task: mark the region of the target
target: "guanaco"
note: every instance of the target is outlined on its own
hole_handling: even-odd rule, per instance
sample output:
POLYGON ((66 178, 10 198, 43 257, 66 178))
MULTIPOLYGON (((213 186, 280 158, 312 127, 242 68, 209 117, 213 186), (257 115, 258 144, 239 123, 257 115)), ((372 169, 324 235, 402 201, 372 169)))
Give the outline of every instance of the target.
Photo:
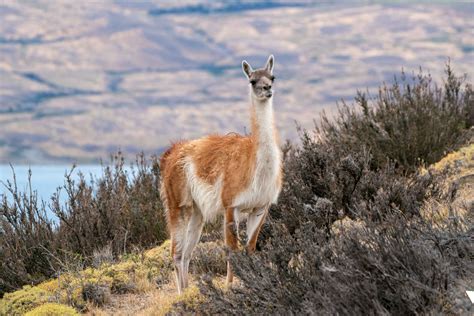
MULTIPOLYGON (((238 249, 238 239, 237 232, 239 218, 246 218, 247 243, 246 247, 249 254, 255 250, 258 235, 272 203, 276 203, 281 189, 282 179, 282 155, 278 141, 277 131, 275 126, 273 110, 274 56, 270 55, 264 68, 254 70, 244 59, 242 66, 243 71, 249 81, 251 134, 246 136, 230 134, 224 136, 212 135, 194 140, 176 142, 164 153, 160 161, 162 179, 160 192, 167 215, 168 228, 171 239, 171 254, 174 262, 177 285, 179 294, 188 286, 188 270, 193 250, 199 241, 204 223, 213 220, 216 216, 224 215, 224 233, 226 246, 233 250, 238 249)), ((227 261, 227 272, 226 285, 231 285, 233 278, 231 266, 227 261)))

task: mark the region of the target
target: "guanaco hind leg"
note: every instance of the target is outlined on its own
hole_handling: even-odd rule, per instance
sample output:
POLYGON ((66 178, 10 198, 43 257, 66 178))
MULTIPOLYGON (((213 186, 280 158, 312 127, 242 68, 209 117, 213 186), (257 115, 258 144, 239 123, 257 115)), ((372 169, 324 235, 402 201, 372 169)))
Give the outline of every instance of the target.
MULTIPOLYGON (((175 217, 170 217, 170 225, 172 229, 170 229, 171 245, 171 256, 174 262, 176 282, 179 294, 181 292, 184 286, 182 276, 182 258, 184 239, 184 228, 183 222, 186 222, 187 220, 185 216, 181 216, 177 218, 175 217)), ((180 208, 172 211, 178 214, 181 212, 180 208)))
POLYGON ((188 275, 189 265, 193 250, 199 241, 204 223, 202 215, 198 209, 191 207, 181 211, 186 215, 181 218, 179 224, 173 232, 171 237, 172 241, 172 256, 174 261, 176 280, 179 294, 188 286, 188 275))
POLYGON ((183 266, 182 272, 183 270, 184 288, 188 287, 188 274, 189 266, 193 251, 200 239, 204 223, 203 217, 200 211, 196 208, 194 208, 194 212, 192 214, 189 222, 187 228, 183 250, 183 258, 182 262, 183 266))

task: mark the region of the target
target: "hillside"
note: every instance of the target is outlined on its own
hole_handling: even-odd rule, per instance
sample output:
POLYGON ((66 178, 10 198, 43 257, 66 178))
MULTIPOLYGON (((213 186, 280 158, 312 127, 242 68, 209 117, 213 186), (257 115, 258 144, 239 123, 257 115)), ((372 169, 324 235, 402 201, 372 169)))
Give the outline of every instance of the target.
POLYGON ((272 53, 276 56, 276 115, 282 139, 296 140, 298 136, 294 128, 294 120, 309 129, 315 114, 320 110, 335 111, 335 103, 342 99, 351 100, 355 90, 375 90, 380 81, 393 82, 393 74, 404 68, 409 76, 421 66, 437 80, 442 76, 444 63, 449 55, 460 73, 471 72, 474 60, 472 5, 453 2, 423 4, 399 3, 353 4, 334 1, 291 1, 268 0, 255 4, 250 1, 140 1, 72 2, 50 1, 1 1, 0 22, 0 164, 85 163, 97 163, 120 148, 127 158, 133 158, 137 152, 161 153, 171 140, 199 137, 203 131, 226 133, 230 131, 243 132, 249 130, 248 117, 247 83, 240 69, 240 61, 246 58, 252 63, 264 63, 263 56, 272 53))
MULTIPOLYGON (((57 277, 35 286, 25 286, 20 290, 7 294, 0 302, 0 315, 74 315, 80 311, 90 315, 162 315, 173 312, 174 306, 179 306, 180 310, 192 310, 203 303, 207 298, 197 289, 197 280, 206 273, 213 273, 213 282, 217 288, 223 288, 225 265, 224 250, 219 242, 201 242, 195 252, 192 264, 192 286, 181 296, 177 295, 173 280, 172 263, 169 253, 169 242, 167 241, 160 246, 143 252, 125 256, 119 261, 115 262, 105 254, 96 254, 96 267, 82 270, 77 266, 64 266, 64 272, 57 277)), ((445 227, 454 221, 462 221, 474 217, 474 145, 471 138, 469 145, 449 154, 422 172, 443 175, 441 186, 453 195, 452 202, 428 199, 422 208, 423 218, 436 226, 445 227)), ((453 305, 451 310, 462 314, 472 308, 463 290, 474 288, 473 278, 457 280, 451 295, 455 295, 447 300, 453 305)), ((335 235, 363 229, 364 222, 351 220, 347 217, 335 222, 331 228, 335 235)), ((472 226, 463 228, 464 231, 472 230, 472 226)), ((240 288, 238 283, 234 288, 240 288)))

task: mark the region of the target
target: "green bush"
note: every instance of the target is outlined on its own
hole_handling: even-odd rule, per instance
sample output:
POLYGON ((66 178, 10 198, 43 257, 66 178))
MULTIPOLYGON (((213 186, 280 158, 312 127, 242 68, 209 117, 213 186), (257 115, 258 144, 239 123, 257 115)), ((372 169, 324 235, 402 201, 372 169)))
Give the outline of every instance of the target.
POLYGON ((0 315, 23 315, 27 312, 40 305, 48 301, 49 296, 47 292, 43 290, 36 287, 24 286, 22 289, 12 293, 7 293, 0 301, 0 315))
POLYGON ((46 303, 32 310, 25 314, 25 316, 78 316, 79 314, 75 309, 66 305, 54 303, 46 303))

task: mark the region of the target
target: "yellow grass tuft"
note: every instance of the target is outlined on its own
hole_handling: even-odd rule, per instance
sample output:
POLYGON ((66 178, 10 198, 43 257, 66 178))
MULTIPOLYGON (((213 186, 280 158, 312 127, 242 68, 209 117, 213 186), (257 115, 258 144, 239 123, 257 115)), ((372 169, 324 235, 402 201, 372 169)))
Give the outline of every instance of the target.
POLYGON ((474 163, 474 144, 471 144, 447 155, 442 159, 438 162, 432 165, 433 170, 441 171, 448 167, 452 167, 458 164, 463 165, 468 168, 472 168, 474 163))
POLYGON ((199 289, 194 285, 190 285, 180 296, 177 292, 175 287, 168 288, 164 291, 160 291, 155 293, 154 299, 154 303, 149 307, 140 313, 140 315, 144 315, 159 316, 165 315, 171 312, 175 304, 182 304, 187 307, 191 309, 198 304, 204 303, 204 297, 200 294, 199 289))
POLYGON ((48 302, 48 293, 38 287, 24 286, 23 288, 14 292, 5 294, 2 300, 0 300, 0 315, 22 315, 38 306, 48 302))
MULTIPOLYGON (((461 219, 468 215, 474 204, 474 144, 471 144, 447 155, 438 162, 429 167, 429 170, 434 173, 446 172, 447 176, 441 186, 447 195, 454 194, 453 201, 437 201, 434 199, 428 199, 422 207, 421 214, 425 219, 429 220, 435 225, 439 227, 443 227, 451 221, 461 219)), ((459 224, 462 225, 461 221, 459 224)))
POLYGON ((78 316, 79 314, 75 309, 69 306, 61 304, 55 303, 46 303, 26 313, 25 316, 78 316))
MULTIPOLYGON (((22 315, 35 308, 51 302, 69 305, 83 311, 92 308, 91 303, 84 301, 84 294, 85 288, 108 296, 112 293, 118 295, 147 293, 156 289, 158 285, 164 285, 168 283, 173 267, 169 249, 171 243, 167 241, 160 246, 147 251, 142 255, 133 255, 125 256, 122 261, 116 264, 105 263, 98 268, 88 268, 82 271, 71 271, 62 273, 58 278, 46 281, 34 287, 26 286, 20 290, 6 294, 0 302, 0 315, 22 315)), ((96 312, 101 309, 94 308, 96 312)))

